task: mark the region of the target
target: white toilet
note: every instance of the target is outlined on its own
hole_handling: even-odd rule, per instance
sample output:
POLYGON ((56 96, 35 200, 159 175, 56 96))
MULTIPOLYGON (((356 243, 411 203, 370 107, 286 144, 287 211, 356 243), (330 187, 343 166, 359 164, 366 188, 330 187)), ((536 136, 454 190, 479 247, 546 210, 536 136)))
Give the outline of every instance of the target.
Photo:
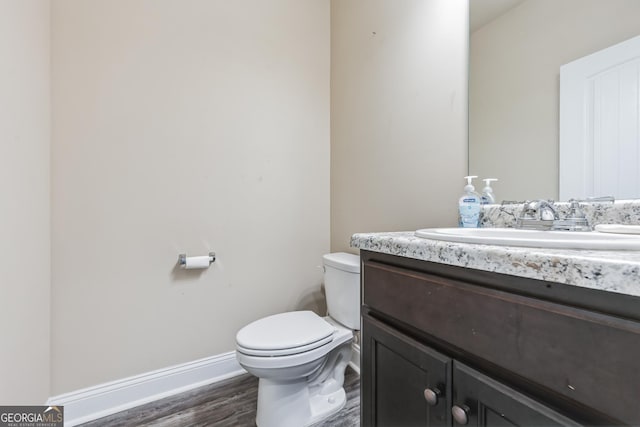
POLYGON ((259 379, 256 425, 260 427, 301 427, 311 425, 337 412, 345 405, 346 397, 343 386, 345 369, 351 359, 353 331, 360 329, 360 262, 358 256, 345 253, 323 255, 325 291, 329 316, 321 317, 310 311, 297 311, 273 315, 255 321, 241 329, 236 335, 236 357, 242 367, 259 379))

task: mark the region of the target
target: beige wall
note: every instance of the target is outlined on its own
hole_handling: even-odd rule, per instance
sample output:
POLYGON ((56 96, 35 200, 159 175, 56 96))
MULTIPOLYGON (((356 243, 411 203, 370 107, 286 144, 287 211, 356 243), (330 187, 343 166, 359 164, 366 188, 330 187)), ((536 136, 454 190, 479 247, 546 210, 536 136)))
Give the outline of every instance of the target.
POLYGON ((0 0, 0 192, 2 199, 0 206, 0 298, 2 305, 0 312, 0 404, 44 404, 49 394, 49 348, 50 254, 49 187, 50 95, 49 2, 45 0, 0 0))
POLYGON ((451 226, 457 224, 457 200, 462 192, 467 166, 466 152, 468 7, 466 0, 405 0, 399 1, 377 0, 332 0, 331 5, 331 236, 332 250, 348 250, 349 238, 355 232, 410 230, 432 226, 451 226))
POLYGON ((52 395, 232 350, 236 331, 249 322, 268 314, 310 306, 320 299, 321 255, 329 251, 329 140, 330 14, 329 1, 263 0, 56 0, 52 6, 53 45, 52 274, 52 395), (179 252, 200 255, 215 250, 219 258, 209 270, 187 273, 174 269, 179 252))
POLYGON ((232 350, 236 329, 263 315, 304 307, 322 311, 320 262, 332 238, 334 250, 346 249, 351 233, 455 224, 457 199, 465 170, 466 12, 465 1, 333 2, 331 38, 329 0, 222 1, 200 0, 55 0, 50 9, 46 0, 0 0, 0 39, 2 143, 3 235, 1 282, 20 285, 3 288, 2 337, 7 345, 1 355, 1 403, 39 403, 53 395, 232 350), (177 253, 202 254, 215 250, 219 260, 206 271, 185 272, 175 268, 177 253), (333 231, 329 229, 329 110, 332 114, 333 231), (331 58, 334 84, 329 88, 331 58))
POLYGON ((559 69, 561 65, 640 34, 640 0, 528 0, 517 7, 473 33, 470 42, 470 173, 484 177, 496 177, 501 180, 494 187, 498 200, 519 200, 539 198, 558 198, 559 82, 559 69))

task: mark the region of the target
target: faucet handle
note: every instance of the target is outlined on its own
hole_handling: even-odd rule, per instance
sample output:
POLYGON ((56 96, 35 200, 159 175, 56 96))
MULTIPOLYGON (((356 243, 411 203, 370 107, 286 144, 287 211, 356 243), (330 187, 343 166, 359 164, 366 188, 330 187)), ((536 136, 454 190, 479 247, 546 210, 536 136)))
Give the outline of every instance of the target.
POLYGON ((551 230, 578 231, 591 231, 591 227, 580 205, 580 201, 575 199, 570 199, 569 201, 570 205, 568 214, 564 219, 555 221, 551 230))
POLYGON ((537 205, 535 201, 526 200, 523 205, 523 208, 520 214, 519 218, 524 219, 536 219, 537 207, 537 205))
POLYGON ((613 196, 602 196, 598 197, 588 197, 584 200, 580 201, 593 203, 596 202, 609 202, 614 203, 615 201, 615 197, 613 196))
POLYGON ((570 199, 569 202, 570 204, 568 213, 566 219, 585 219, 586 217, 585 213, 582 210, 581 205, 579 200, 574 199, 570 199))
POLYGON ((559 219, 559 217, 554 206, 553 201, 549 200, 550 201, 542 200, 539 202, 540 218, 542 220, 549 221, 553 221, 559 219))

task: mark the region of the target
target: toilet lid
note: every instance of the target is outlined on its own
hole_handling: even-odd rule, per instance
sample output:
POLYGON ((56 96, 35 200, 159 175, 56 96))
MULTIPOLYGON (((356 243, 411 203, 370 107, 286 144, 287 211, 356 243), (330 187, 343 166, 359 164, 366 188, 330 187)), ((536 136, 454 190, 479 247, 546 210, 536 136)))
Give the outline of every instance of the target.
POLYGON ((311 311, 298 311, 278 314, 266 317, 253 322, 240 330, 237 334, 236 339, 238 346, 244 349, 269 351, 286 350, 294 350, 300 347, 313 348, 328 342, 334 331, 334 327, 311 311), (317 346, 311 345, 317 342, 317 346))

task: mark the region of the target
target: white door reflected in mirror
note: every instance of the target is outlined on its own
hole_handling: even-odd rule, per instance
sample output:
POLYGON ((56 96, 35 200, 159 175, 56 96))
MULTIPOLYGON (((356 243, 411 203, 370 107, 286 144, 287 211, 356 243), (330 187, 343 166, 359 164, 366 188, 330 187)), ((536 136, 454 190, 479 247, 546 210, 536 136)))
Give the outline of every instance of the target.
POLYGON ((640 191, 640 36, 638 36, 569 63, 560 68, 560 145, 559 192, 560 200, 606 195, 612 195, 619 199, 636 198, 640 191))

